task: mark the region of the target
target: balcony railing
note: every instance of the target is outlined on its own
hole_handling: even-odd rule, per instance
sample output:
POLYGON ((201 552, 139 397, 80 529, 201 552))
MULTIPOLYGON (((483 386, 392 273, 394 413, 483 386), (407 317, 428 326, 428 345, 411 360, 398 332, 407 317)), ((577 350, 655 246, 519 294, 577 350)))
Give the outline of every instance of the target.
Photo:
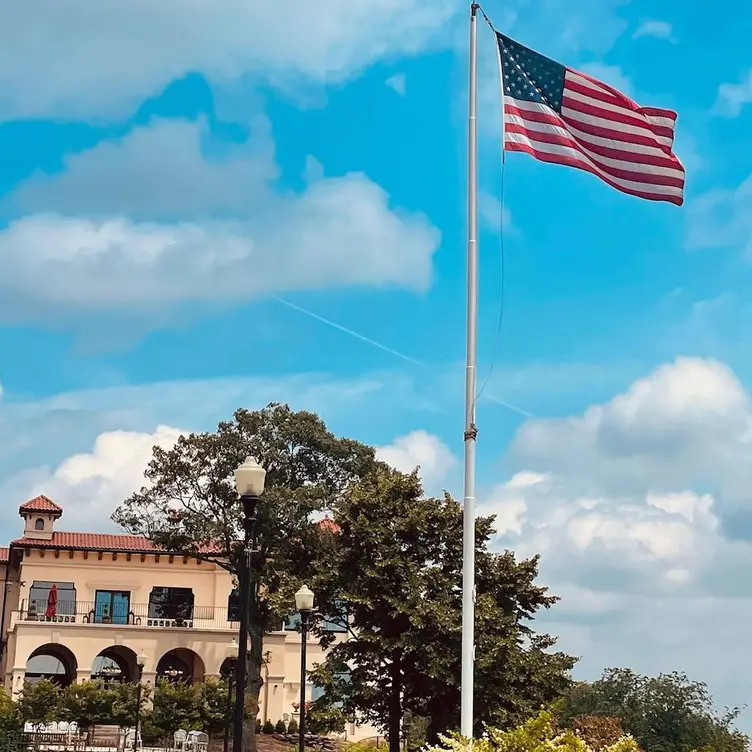
MULTIPOLYGON (((237 631, 239 627, 237 609, 211 606, 196 606, 189 603, 166 603, 154 604, 110 603, 60 600, 53 609, 45 600, 22 601, 20 609, 12 611, 11 629, 16 623, 46 623, 88 625, 104 625, 132 627, 194 629, 212 630, 223 629, 237 631)), ((279 622, 276 632, 298 632, 297 624, 294 619, 289 623, 279 622)), ((338 632, 343 631, 327 622, 326 628, 338 632)))
MULTIPOLYGON (((49 607, 47 600, 33 601, 23 601, 20 609, 14 611, 14 622, 37 622, 67 624, 130 626, 156 628, 217 629, 238 630, 238 622, 228 619, 228 608, 209 606, 194 606, 188 603, 163 605, 147 604, 104 604, 100 602, 70 601, 59 601, 54 608, 49 607)), ((229 616, 236 616, 233 612, 229 616)))

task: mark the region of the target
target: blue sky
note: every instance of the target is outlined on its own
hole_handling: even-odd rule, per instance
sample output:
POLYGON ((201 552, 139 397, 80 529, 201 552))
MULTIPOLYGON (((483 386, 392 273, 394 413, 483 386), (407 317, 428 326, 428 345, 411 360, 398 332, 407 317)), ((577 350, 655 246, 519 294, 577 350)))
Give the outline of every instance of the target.
MULTIPOLYGON (((180 430, 209 429, 239 406, 259 407, 273 399, 320 412, 334 429, 372 443, 401 468, 421 464, 428 489, 459 492, 464 348, 466 7, 450 0, 383 0, 290 2, 279 15, 237 0, 213 3, 211 18, 179 2, 54 5, 38 0, 0 10, 0 239, 0 430, 4 539, 18 532, 17 504, 42 491, 65 505, 67 528, 104 528, 113 506, 136 487, 151 445, 171 442, 180 430), (327 323, 322 318, 380 344, 381 348, 327 323)), ((568 649, 583 653, 582 676, 624 662, 647 672, 681 668, 709 681, 724 702, 742 702, 749 691, 722 648, 750 616, 750 591, 734 580, 750 556, 746 497, 752 364, 748 345, 750 266, 752 76, 742 54, 752 28, 752 11, 710 15, 694 0, 660 9, 641 1, 489 2, 484 8, 500 29, 553 58, 607 80, 644 104, 674 108, 680 113, 676 148, 688 171, 686 203, 681 209, 624 196, 589 175, 510 154, 505 167, 502 217, 498 77, 492 36, 480 26, 481 285, 479 357, 481 382, 489 377, 478 411, 480 506, 500 515, 500 544, 544 555, 544 577, 565 600, 550 622, 568 649), (502 225, 504 250, 504 318, 499 321, 502 225), (712 649, 697 652, 714 628, 721 631, 712 649)))

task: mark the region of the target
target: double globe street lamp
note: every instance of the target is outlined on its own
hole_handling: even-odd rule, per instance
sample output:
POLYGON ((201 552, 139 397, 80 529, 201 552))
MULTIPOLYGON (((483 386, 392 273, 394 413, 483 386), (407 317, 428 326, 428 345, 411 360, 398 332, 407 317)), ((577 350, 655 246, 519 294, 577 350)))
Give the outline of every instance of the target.
POLYGON ((233 752, 242 752, 245 690, 247 671, 247 658, 249 623, 249 600, 255 594, 251 592, 251 574, 253 567, 253 553, 257 510, 260 496, 264 493, 266 472, 253 457, 248 456, 240 467, 235 470, 236 491, 242 508, 243 517, 244 540, 242 553, 238 560, 238 577, 240 596, 240 621, 235 684, 236 688, 234 720, 233 752))

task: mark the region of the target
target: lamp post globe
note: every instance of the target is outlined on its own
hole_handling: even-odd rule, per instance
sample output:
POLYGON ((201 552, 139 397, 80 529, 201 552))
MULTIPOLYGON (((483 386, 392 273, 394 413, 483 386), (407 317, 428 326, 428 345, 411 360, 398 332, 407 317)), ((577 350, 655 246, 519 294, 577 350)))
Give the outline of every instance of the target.
POLYGON ((266 471, 258 462, 255 458, 248 456, 243 463, 234 471, 237 494, 241 497, 246 496, 260 496, 263 494, 265 485, 266 471))
POLYGON ((315 598, 314 594, 305 584, 295 593, 295 598, 296 608, 301 614, 308 613, 313 609, 315 598))

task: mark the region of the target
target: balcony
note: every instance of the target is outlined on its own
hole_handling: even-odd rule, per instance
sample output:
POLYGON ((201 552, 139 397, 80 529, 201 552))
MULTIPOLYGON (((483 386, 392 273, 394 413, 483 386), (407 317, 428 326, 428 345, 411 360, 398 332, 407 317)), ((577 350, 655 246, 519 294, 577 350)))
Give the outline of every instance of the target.
POLYGON ((155 604, 114 604, 109 607, 103 607, 102 602, 68 601, 59 602, 54 609, 49 609, 47 600, 33 601, 23 601, 20 608, 12 612, 11 627, 21 623, 50 623, 91 626, 89 625, 163 629, 238 630, 238 622, 229 620, 227 608, 208 606, 196 606, 189 604, 170 604, 169 608, 161 605, 155 608, 155 604))

